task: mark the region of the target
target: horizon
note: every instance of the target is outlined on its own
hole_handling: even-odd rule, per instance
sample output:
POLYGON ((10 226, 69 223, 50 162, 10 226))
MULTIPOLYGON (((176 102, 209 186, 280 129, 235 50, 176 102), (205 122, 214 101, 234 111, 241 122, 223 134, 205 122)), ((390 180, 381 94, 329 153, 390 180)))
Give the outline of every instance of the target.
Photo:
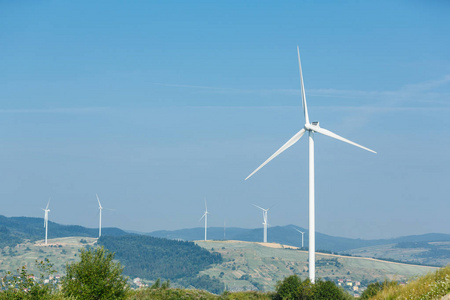
MULTIPOLYGON (((110 229, 118 229, 128 233, 131 233, 143 235, 148 235, 148 234, 160 231, 165 231, 169 232, 187 230, 192 230, 196 229, 201 230, 203 235, 204 226, 193 227, 185 228, 171 229, 173 230, 162 229, 146 232, 147 231, 132 230, 124 228, 107 226, 109 227, 102 226, 102 230, 109 228, 110 229)), ((316 234, 320 234, 338 238, 358 239, 363 240, 384 240, 395 239, 404 237, 419 236, 437 234, 450 235, 449 233, 439 232, 430 232, 422 234, 417 234, 398 236, 393 237, 389 238, 369 238, 357 237, 355 238, 329 234, 322 232, 316 231, 316 234)), ((293 224, 287 224, 285 225, 277 225, 269 227, 268 226, 268 230, 275 227, 285 227, 294 226, 305 230, 305 237, 309 236, 308 235, 308 228, 307 228, 293 224)), ((255 230, 259 230, 263 231, 263 227, 237 227, 233 226, 231 227, 226 227, 226 229, 234 229, 255 230)), ((89 229, 98 229, 98 227, 88 227, 77 224, 67 224, 54 222, 49 220, 49 223, 53 223, 64 226, 80 226, 89 229)), ((39 217, 13 216, 9 217, 3 216, 9 218, 26 218, 45 219, 39 217)), ((217 226, 208 226, 208 230, 211 229, 223 229, 223 227, 217 226)), ((268 243, 273 243, 275 242, 268 241, 268 243)), ((48 239, 51 240, 52 236, 48 239)), ((202 241, 204 239, 199 239, 202 241)))

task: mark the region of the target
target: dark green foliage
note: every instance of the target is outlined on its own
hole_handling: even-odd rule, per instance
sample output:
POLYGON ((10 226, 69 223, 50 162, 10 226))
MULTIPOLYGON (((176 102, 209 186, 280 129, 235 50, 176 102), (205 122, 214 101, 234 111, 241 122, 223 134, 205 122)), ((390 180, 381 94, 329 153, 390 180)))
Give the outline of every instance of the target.
POLYGON ((10 230, 5 226, 0 226, 0 248, 5 248, 3 247, 8 246, 12 247, 23 241, 23 238, 19 235, 12 234, 10 230))
POLYGON ((301 278, 296 275, 292 275, 277 283, 275 299, 280 300, 296 299, 301 300, 327 300, 331 299, 336 300, 341 300, 352 299, 352 297, 343 290, 330 281, 317 280, 316 284, 312 284, 309 279, 301 280, 301 278))
POLYGON ((300 277, 296 275, 291 276, 287 277, 282 281, 278 282, 276 286, 276 292, 275 300, 299 299, 303 300, 304 299, 311 299, 312 293, 313 295, 312 286, 313 286, 309 280, 302 281, 300 277))
POLYGON ((367 288, 361 295, 360 299, 369 299, 374 296, 379 292, 385 288, 398 285, 398 283, 394 281, 390 281, 386 280, 384 282, 380 282, 370 283, 367 288))
POLYGON ((247 274, 242 275, 239 279, 240 280, 251 280, 251 276, 247 274))
MULTIPOLYGON (((44 237, 43 224, 43 218, 19 217, 10 217, 10 218, 0 215, 0 248, 7 246, 11 247, 23 242, 25 239, 33 241, 45 238, 44 237)), ((67 225, 62 225, 49 221, 49 227, 51 228, 49 238, 66 237, 71 236, 98 237, 98 229, 90 228, 86 228, 81 226, 67 225)), ((111 235, 116 236, 125 234, 127 233, 117 228, 103 228, 102 230, 104 235, 111 235)))
POLYGON ((323 258, 316 261, 316 266, 334 266, 338 268, 340 268, 343 266, 338 260, 338 258, 323 258))
POLYGON ((206 290, 215 294, 219 294, 223 292, 225 287, 223 283, 218 280, 219 279, 212 278, 211 279, 209 275, 201 275, 203 276, 193 277, 187 277, 181 279, 177 282, 183 285, 188 287, 191 286, 197 289, 206 290))
POLYGON ((122 275, 123 268, 117 263, 113 261, 115 255, 102 247, 101 247, 96 249, 91 248, 87 250, 82 248, 80 255, 81 261, 66 265, 66 275, 62 281, 62 290, 65 296, 77 299, 95 300, 100 299, 125 299, 127 292, 127 280, 122 275))
POLYGON ((169 300, 192 299, 215 300, 219 298, 205 291, 194 290, 172 289, 141 289, 134 291, 130 292, 130 296, 126 299, 133 300, 169 300))
POLYGON ((151 289, 157 289, 161 287, 161 281, 159 277, 155 282, 150 288, 151 289))
POLYGON ((2 278, 1 286, 0 299, 18 300, 21 299, 40 299, 44 300, 49 299, 54 299, 53 295, 55 291, 56 285, 52 279, 48 284, 44 284, 44 279, 56 272, 53 270, 53 266, 47 259, 43 261, 36 261, 36 264, 39 270, 40 274, 33 279, 34 274, 28 273, 26 266, 22 266, 22 268, 18 269, 16 276, 9 272, 2 278))
POLYGON ((310 299, 319 300, 327 300, 331 299, 336 300, 340 300, 351 299, 352 297, 348 294, 343 291, 344 290, 340 288, 330 281, 322 281, 318 280, 314 285, 313 292, 313 297, 310 299))
POLYGON ((273 298, 272 293, 263 293, 251 291, 252 292, 225 292, 220 296, 211 294, 205 291, 200 290, 178 289, 152 289, 148 288, 146 289, 142 289, 131 291, 129 297, 126 299, 133 300, 175 300, 186 299, 193 300, 191 299, 214 300, 272 300, 273 298))
POLYGON ((116 256, 125 266, 124 273, 131 276, 141 277, 151 280, 159 278, 174 280, 181 278, 195 276, 200 271, 205 269, 212 264, 221 263, 222 259, 221 255, 217 253, 212 253, 200 247, 192 242, 178 241, 152 237, 148 236, 128 235, 119 237, 103 236, 98 240, 98 243, 111 251, 115 252, 116 256))
POLYGON ((362 293, 360 299, 369 299, 374 296, 380 291, 383 289, 382 285, 380 282, 376 282, 368 285, 367 289, 362 293))

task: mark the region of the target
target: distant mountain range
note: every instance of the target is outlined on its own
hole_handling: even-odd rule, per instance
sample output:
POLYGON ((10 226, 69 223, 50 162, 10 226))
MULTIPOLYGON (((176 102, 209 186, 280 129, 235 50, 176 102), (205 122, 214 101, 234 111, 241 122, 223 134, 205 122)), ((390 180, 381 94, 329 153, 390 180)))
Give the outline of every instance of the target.
MULTIPOLYGON (((378 245, 395 244, 402 242, 439 242, 450 241, 450 234, 430 233, 428 234, 407 236, 389 239, 379 239, 369 240, 338 237, 316 232, 316 249, 337 252, 342 252, 348 250, 378 245)), ((250 229, 231 227, 226 229, 224 238, 224 227, 210 227, 208 230, 208 239, 215 240, 237 240, 255 242, 262 242, 263 236, 263 228, 254 229, 250 229)), ((276 226, 268 228, 268 242, 271 242, 301 247, 301 234, 294 229, 297 229, 304 232, 304 247, 308 248, 309 237, 307 229, 293 225, 288 225, 284 226, 276 226)), ((146 233, 142 233, 150 236, 191 241, 204 239, 204 228, 199 227, 195 228, 175 230, 171 231, 163 230, 146 233)))
MULTIPOLYGON (((337 252, 343 252, 349 250, 360 248, 380 245, 395 244, 403 242, 446 242, 450 241, 450 234, 444 234, 434 233, 419 235, 414 235, 388 239, 377 239, 373 240, 357 239, 338 237, 316 232, 316 249, 337 252)), ((0 247, 12 245, 23 242, 24 238, 33 241, 43 239, 44 235, 43 219, 31 217, 6 217, 0 215, 0 247)), ((184 229, 169 231, 163 230, 146 233, 131 231, 127 231, 117 228, 102 228, 102 235, 109 236, 122 236, 130 233, 140 234, 163 238, 189 241, 200 240, 204 240, 204 228, 198 227, 196 228, 184 229)), ((263 234, 263 228, 251 229, 233 227, 227 228, 224 235, 224 227, 210 227, 208 230, 208 239, 215 240, 237 240, 255 242, 262 242, 263 234)), ((272 242, 301 247, 301 235, 295 229, 305 232, 304 237, 304 247, 308 248, 308 230, 304 228, 293 225, 287 225, 285 226, 276 226, 268 228, 268 242, 272 242)), ((98 228, 88 228, 76 225, 63 225, 53 222, 49 222, 49 233, 48 238, 54 238, 75 236, 94 237, 98 237, 98 228)))

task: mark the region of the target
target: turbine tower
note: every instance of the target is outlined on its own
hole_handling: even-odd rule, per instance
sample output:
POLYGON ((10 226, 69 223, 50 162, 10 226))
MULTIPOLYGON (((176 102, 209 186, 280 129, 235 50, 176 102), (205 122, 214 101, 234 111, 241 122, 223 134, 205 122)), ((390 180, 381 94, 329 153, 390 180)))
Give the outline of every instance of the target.
POLYGON ((205 222, 205 236, 204 240, 207 241, 207 215, 210 213, 207 211, 207 207, 206 198, 205 201, 205 211, 203 215, 200 219, 199 221, 204 218, 205 222))
POLYGON ((320 133, 324 135, 350 144, 371 152, 376 153, 375 151, 353 142, 319 126, 319 122, 310 122, 308 113, 301 65, 299 50, 298 45, 297 47, 299 66, 301 89, 302 103, 305 122, 304 128, 303 128, 298 132, 279 149, 247 177, 246 180, 254 174, 274 158, 283 152, 294 144, 303 136, 305 132, 308 132, 309 138, 309 277, 311 282, 315 283, 315 203, 314 160, 314 133, 320 133))
POLYGON ((304 233, 306 232, 303 232, 295 228, 294 227, 295 230, 302 234, 302 241, 301 246, 302 244, 301 248, 305 247, 304 246, 304 233))
POLYGON ((101 236, 101 230, 102 226, 101 225, 102 217, 102 213, 103 207, 102 207, 98 196, 96 193, 97 201, 98 199, 99 209, 99 239, 101 236))
POLYGON ((41 209, 44 211, 44 220, 45 236, 45 245, 47 245, 47 241, 48 227, 48 214, 50 211, 50 209, 48 209, 50 201, 50 198, 45 209, 41 209))
POLYGON ((262 210, 263 214, 263 223, 261 223, 265 226, 263 226, 264 230, 263 237, 263 242, 266 243, 267 243, 267 235, 268 217, 268 210, 270 209, 265 209, 254 204, 252 204, 256 207, 262 210))

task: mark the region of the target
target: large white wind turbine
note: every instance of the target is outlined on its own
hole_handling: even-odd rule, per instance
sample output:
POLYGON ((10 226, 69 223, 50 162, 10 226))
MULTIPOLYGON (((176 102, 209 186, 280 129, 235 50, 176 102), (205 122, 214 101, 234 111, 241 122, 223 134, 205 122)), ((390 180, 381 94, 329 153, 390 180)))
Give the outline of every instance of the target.
POLYGON ((268 210, 270 209, 265 209, 254 204, 252 204, 256 207, 262 210, 263 214, 263 222, 262 224, 264 225, 263 242, 266 243, 267 243, 267 235, 268 217, 268 210))
POLYGON ((41 209, 44 211, 44 220, 45 236, 45 245, 47 245, 47 241, 48 227, 48 212, 50 212, 50 208, 49 210, 48 206, 49 208, 50 198, 45 209, 41 209))
POLYGON ((302 248, 304 247, 304 233, 306 232, 303 232, 295 228, 294 229, 300 233, 301 233, 302 237, 301 249, 302 248))
POLYGON ((207 210, 207 206, 206 199, 205 200, 205 211, 203 215, 200 219, 199 221, 204 218, 205 222, 205 237, 204 239, 206 242, 207 238, 207 218, 209 217, 207 217, 209 213, 207 210))
POLYGON ((99 209, 99 239, 101 236, 101 230, 102 226, 101 225, 102 217, 102 213, 103 207, 102 207, 98 196, 96 193, 97 201, 98 199, 99 209))
POLYGON ((269 158, 248 176, 246 180, 254 174, 274 158, 293 145, 303 136, 306 131, 309 135, 309 275, 311 282, 315 283, 315 197, 314 193, 315 189, 314 178, 314 133, 316 132, 339 140, 361 148, 374 153, 377 152, 353 142, 319 126, 319 122, 310 122, 307 107, 306 99, 301 66, 299 50, 297 46, 299 65, 301 89, 302 103, 305 121, 304 127, 298 132, 269 158))

